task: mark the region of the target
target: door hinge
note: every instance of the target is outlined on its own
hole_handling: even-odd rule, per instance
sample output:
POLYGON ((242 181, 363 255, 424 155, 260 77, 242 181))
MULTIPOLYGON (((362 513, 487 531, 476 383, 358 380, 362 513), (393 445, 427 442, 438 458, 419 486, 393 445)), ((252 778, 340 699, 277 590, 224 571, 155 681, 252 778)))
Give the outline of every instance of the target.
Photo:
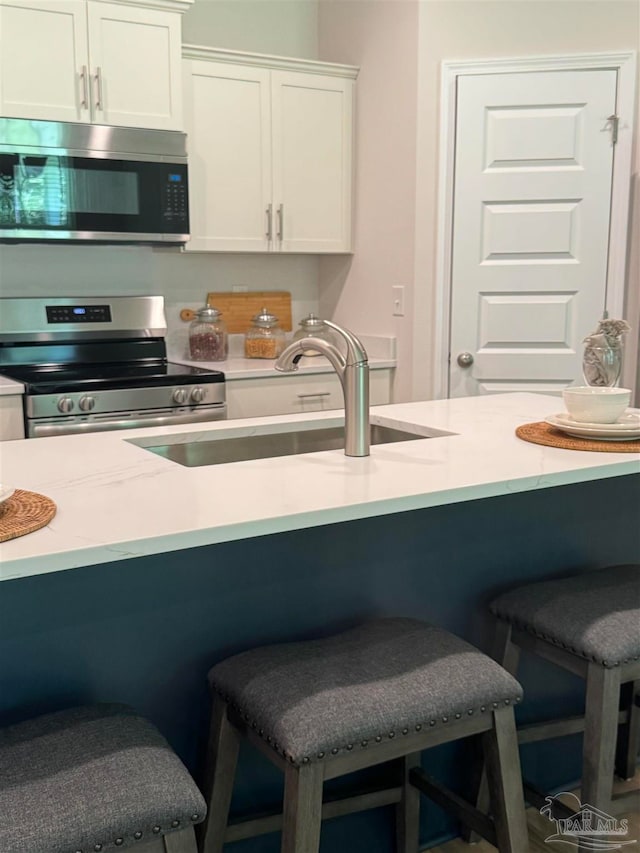
POLYGON ((618 136, 619 118, 616 114, 612 114, 607 119, 610 128, 612 144, 615 145, 618 140, 618 136))

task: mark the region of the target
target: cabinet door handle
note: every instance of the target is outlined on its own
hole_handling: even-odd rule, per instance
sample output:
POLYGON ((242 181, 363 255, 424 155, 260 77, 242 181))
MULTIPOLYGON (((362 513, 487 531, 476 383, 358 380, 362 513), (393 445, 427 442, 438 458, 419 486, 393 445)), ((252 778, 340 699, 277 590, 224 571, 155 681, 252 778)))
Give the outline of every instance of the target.
POLYGON ((277 209, 278 223, 278 229, 277 236, 278 240, 282 241, 284 232, 284 205, 280 204, 277 209))
POLYGON ((273 237, 273 205, 270 203, 267 207, 265 213, 266 213, 267 221, 266 237, 268 241, 271 241, 273 237))
POLYGON ((80 79, 82 86, 82 98, 80 102, 80 106, 84 109, 89 109, 88 90, 87 70, 87 66, 83 64, 80 74, 80 79))
POLYGON ((103 98, 102 75, 100 67, 96 67, 95 82, 96 80, 96 91, 95 110, 103 110, 103 98))
POLYGON ((308 393, 297 393, 298 398, 326 397, 331 395, 331 392, 312 392, 308 393))

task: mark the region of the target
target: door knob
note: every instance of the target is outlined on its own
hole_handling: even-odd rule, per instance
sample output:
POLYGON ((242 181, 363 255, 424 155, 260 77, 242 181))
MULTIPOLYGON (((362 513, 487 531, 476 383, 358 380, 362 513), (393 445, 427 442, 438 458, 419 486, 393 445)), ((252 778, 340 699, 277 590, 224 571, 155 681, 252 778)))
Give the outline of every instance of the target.
POLYGON ((470 352, 464 352, 459 354, 457 358, 457 362, 460 367, 466 368, 471 366, 474 362, 474 357, 470 352))

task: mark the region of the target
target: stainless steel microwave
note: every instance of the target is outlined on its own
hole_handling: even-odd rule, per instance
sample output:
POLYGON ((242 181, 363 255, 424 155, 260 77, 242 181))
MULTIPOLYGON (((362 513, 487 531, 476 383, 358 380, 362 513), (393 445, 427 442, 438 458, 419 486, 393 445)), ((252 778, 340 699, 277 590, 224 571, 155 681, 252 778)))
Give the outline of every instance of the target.
POLYGON ((0 242, 46 241, 86 241, 142 243, 184 243, 189 237, 188 179, 185 134, 180 132, 7 118, 0 118, 0 242))

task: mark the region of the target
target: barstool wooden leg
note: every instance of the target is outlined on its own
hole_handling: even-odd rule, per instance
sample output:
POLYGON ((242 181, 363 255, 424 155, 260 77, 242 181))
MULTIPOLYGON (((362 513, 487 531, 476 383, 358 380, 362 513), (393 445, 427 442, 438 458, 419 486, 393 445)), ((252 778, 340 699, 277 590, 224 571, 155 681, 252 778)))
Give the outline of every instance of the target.
POLYGON ((168 853, 197 853, 196 835, 193 828, 188 829, 180 832, 174 833, 164 836, 164 850, 168 853))
POLYGON ((635 775, 640 745, 640 705, 636 703, 640 700, 640 680, 624 684, 621 691, 624 695, 624 706, 628 713, 628 721, 618 729, 618 736, 616 762, 616 774, 623 779, 630 779, 635 775))
MULTIPOLYGON (((491 657, 499 663, 511 674, 516 677, 520 659, 520 648, 511 641, 512 631, 512 625, 499 619, 495 626, 495 630, 491 652, 491 657)), ((476 807, 484 814, 489 814, 491 804, 486 769, 482 760, 475 769, 476 778, 473 789, 476 807)), ((462 829, 462 838, 468 843, 478 843, 482 837, 466 826, 462 829)))
POLYGON ((202 853, 222 853, 232 793, 239 748, 239 734, 228 720, 226 703, 216 696, 213 703, 207 758, 205 785, 205 798, 209 805, 205 821, 201 826, 201 839, 202 853))
POLYGON ((421 752, 408 754, 401 759, 402 765, 402 798, 396 808, 396 847, 397 853, 418 853, 419 845, 420 811, 420 791, 409 782, 409 775, 412 769, 421 766, 421 752))
POLYGON ((281 853, 318 853, 319 849, 322 814, 322 802, 324 767, 321 763, 313 763, 302 767, 288 767, 285 771, 284 806, 281 853))
POLYGON ((527 853, 529 845, 524 803, 517 736, 513 708, 508 706, 494 711, 494 727, 483 735, 488 785, 498 844, 499 853, 527 853))
POLYGON ((592 662, 588 667, 586 685, 585 727, 583 747, 583 774, 581 790, 581 803, 606 811, 610 806, 613 787, 614 766, 618 725, 619 671, 615 668, 607 668, 592 662))

